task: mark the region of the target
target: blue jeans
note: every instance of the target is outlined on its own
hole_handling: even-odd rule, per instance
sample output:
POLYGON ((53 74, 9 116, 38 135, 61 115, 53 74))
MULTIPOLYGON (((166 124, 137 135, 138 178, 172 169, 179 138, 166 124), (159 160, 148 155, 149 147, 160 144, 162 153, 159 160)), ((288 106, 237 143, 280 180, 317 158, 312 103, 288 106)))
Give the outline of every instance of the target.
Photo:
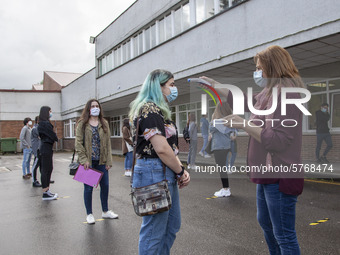
POLYGON ((210 136, 206 135, 202 135, 203 139, 203 145, 201 150, 199 151, 203 153, 203 155, 207 155, 207 151, 206 153, 205 149, 208 143, 208 137, 210 136))
MULTIPOLYGON (((91 168, 95 169, 104 173, 100 182, 100 195, 102 210, 104 212, 108 211, 108 204, 109 184, 109 176, 108 172, 105 167, 105 165, 99 165, 99 161, 97 161, 93 160, 91 168)), ((87 215, 92 213, 92 199, 93 187, 86 184, 84 184, 84 201, 87 215)))
POLYGON ((30 172, 30 164, 31 160, 32 150, 31 148, 24 148, 23 151, 23 158, 22 167, 23 175, 29 174, 30 172))
POLYGON ((274 184, 257 184, 257 215, 258 221, 263 230, 266 241, 271 255, 300 255, 300 250, 295 229, 295 209, 297 200, 297 196, 292 195, 288 195, 279 191, 279 183, 274 184))
POLYGON ((319 159, 320 157, 320 152, 323 140, 325 141, 327 146, 323 154, 324 158, 333 146, 331 137, 330 133, 317 133, 317 139, 316 154, 316 159, 319 159))
MULTIPOLYGON (((143 216, 139 239, 139 255, 145 255, 149 254, 158 255, 165 255, 170 254, 170 250, 176 238, 176 234, 179 230, 181 225, 181 218, 179 196, 178 188, 174 172, 166 166, 166 177, 168 181, 168 185, 172 200, 172 205, 170 210, 168 211, 148 216, 143 216)), ((137 159, 137 160, 134 170, 133 183, 133 187, 140 187, 156 183, 164 179, 164 176, 161 159, 157 158, 150 159, 137 159)))
POLYGON ((236 142, 235 141, 231 141, 231 146, 230 150, 231 154, 230 163, 229 162, 229 151, 228 151, 226 159, 226 166, 229 166, 230 164, 230 167, 234 166, 234 164, 237 154, 236 146, 236 142))
POLYGON ((125 154, 125 163, 124 161, 125 170, 131 170, 133 161, 133 153, 132 151, 125 154))

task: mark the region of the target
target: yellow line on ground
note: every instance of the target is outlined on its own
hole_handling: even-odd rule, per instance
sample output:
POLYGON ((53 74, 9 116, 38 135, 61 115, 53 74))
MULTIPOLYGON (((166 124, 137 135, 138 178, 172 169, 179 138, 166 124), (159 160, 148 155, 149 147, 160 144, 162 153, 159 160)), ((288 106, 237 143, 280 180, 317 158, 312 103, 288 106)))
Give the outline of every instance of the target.
POLYGON ((340 183, 336 182, 332 182, 324 181, 315 180, 305 179, 305 181, 309 182, 320 183, 327 184, 336 185, 340 186, 340 183))

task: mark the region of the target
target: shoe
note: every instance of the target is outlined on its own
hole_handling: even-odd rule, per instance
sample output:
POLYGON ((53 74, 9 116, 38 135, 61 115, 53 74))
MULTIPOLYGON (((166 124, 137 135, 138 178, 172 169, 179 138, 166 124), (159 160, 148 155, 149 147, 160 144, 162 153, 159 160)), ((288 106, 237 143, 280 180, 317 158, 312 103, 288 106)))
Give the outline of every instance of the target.
POLYGON ((119 216, 112 211, 110 210, 106 212, 102 212, 102 218, 107 218, 114 219, 119 218, 117 217, 119 216))
POLYGON ((54 184, 52 183, 56 182, 54 180, 50 180, 50 183, 54 184))
POLYGON ((94 214, 89 214, 88 216, 87 214, 86 220, 88 224, 95 224, 95 219, 93 215, 94 214))
POLYGON ((126 177, 130 177, 132 174, 132 172, 128 170, 125 170, 125 175, 126 177))
POLYGON ((31 177, 33 175, 30 173, 28 173, 27 176, 31 177))
POLYGON ((322 162, 323 163, 329 164, 330 163, 325 156, 323 156, 320 158, 322 162))
POLYGON ((200 151, 199 154, 203 157, 204 156, 203 152, 200 151))
POLYGON ((219 197, 228 197, 232 194, 231 193, 229 188, 227 189, 222 188, 222 189, 214 193, 214 196, 219 197))
POLYGON ((131 177, 132 175, 132 171, 130 171, 132 170, 128 171, 128 176, 131 177))
POLYGON ((187 167, 188 170, 192 168, 190 164, 188 164, 187 167))
POLYGON ((204 155, 204 158, 210 158, 212 157, 208 154, 204 155))
POLYGON ((31 178, 27 175, 23 175, 22 178, 25 179, 29 179, 31 178))
POLYGON ((58 194, 57 193, 55 194, 51 192, 48 190, 48 191, 43 193, 42 200, 54 200, 58 198, 58 194))
POLYGON ((43 186, 39 183, 40 182, 36 180, 36 182, 35 180, 32 184, 33 187, 39 187, 43 186))

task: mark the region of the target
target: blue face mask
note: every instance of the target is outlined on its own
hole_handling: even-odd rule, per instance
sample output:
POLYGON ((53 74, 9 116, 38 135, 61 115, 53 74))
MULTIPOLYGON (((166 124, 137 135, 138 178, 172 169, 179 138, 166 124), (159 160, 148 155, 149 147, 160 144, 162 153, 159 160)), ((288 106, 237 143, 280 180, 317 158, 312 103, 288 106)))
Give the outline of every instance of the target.
POLYGON ((49 118, 52 118, 52 113, 50 113, 49 116, 49 118))
POLYGON ((170 94, 168 95, 166 95, 166 97, 169 103, 173 102, 177 97, 178 96, 178 92, 177 87, 170 87, 170 94))
POLYGON ((257 71, 253 73, 253 77, 256 84, 261 87, 264 88, 262 87, 266 87, 267 83, 267 81, 264 77, 263 79, 262 72, 262 70, 258 71, 257 71))
POLYGON ((321 111, 325 113, 326 111, 327 113, 327 109, 325 108, 321 108, 321 111))

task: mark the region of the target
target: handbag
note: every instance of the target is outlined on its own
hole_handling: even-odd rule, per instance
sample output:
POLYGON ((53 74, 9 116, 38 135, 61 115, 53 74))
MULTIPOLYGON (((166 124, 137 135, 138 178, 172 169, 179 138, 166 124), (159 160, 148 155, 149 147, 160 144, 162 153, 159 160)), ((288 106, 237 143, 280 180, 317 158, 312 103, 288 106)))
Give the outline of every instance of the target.
POLYGON ((208 142, 207 147, 206 145, 205 152, 207 152, 208 154, 212 154, 213 153, 212 148, 212 140, 211 138, 208 142))
POLYGON ((74 162, 75 150, 74 148, 74 150, 71 163, 69 165, 69 174, 71 175, 75 175, 76 172, 80 164, 79 162, 74 162))
POLYGON ((136 157, 136 147, 138 135, 139 125, 139 118, 138 116, 136 131, 135 140, 133 144, 133 161, 131 179, 131 193, 130 193, 133 206, 135 213, 139 216, 143 216, 156 214, 161 212, 168 211, 171 207, 172 202, 170 192, 168 188, 168 184, 166 178, 166 169, 164 163, 162 163, 163 167, 164 176, 164 180, 153 184, 137 188, 132 186, 134 173, 134 169, 136 157))

